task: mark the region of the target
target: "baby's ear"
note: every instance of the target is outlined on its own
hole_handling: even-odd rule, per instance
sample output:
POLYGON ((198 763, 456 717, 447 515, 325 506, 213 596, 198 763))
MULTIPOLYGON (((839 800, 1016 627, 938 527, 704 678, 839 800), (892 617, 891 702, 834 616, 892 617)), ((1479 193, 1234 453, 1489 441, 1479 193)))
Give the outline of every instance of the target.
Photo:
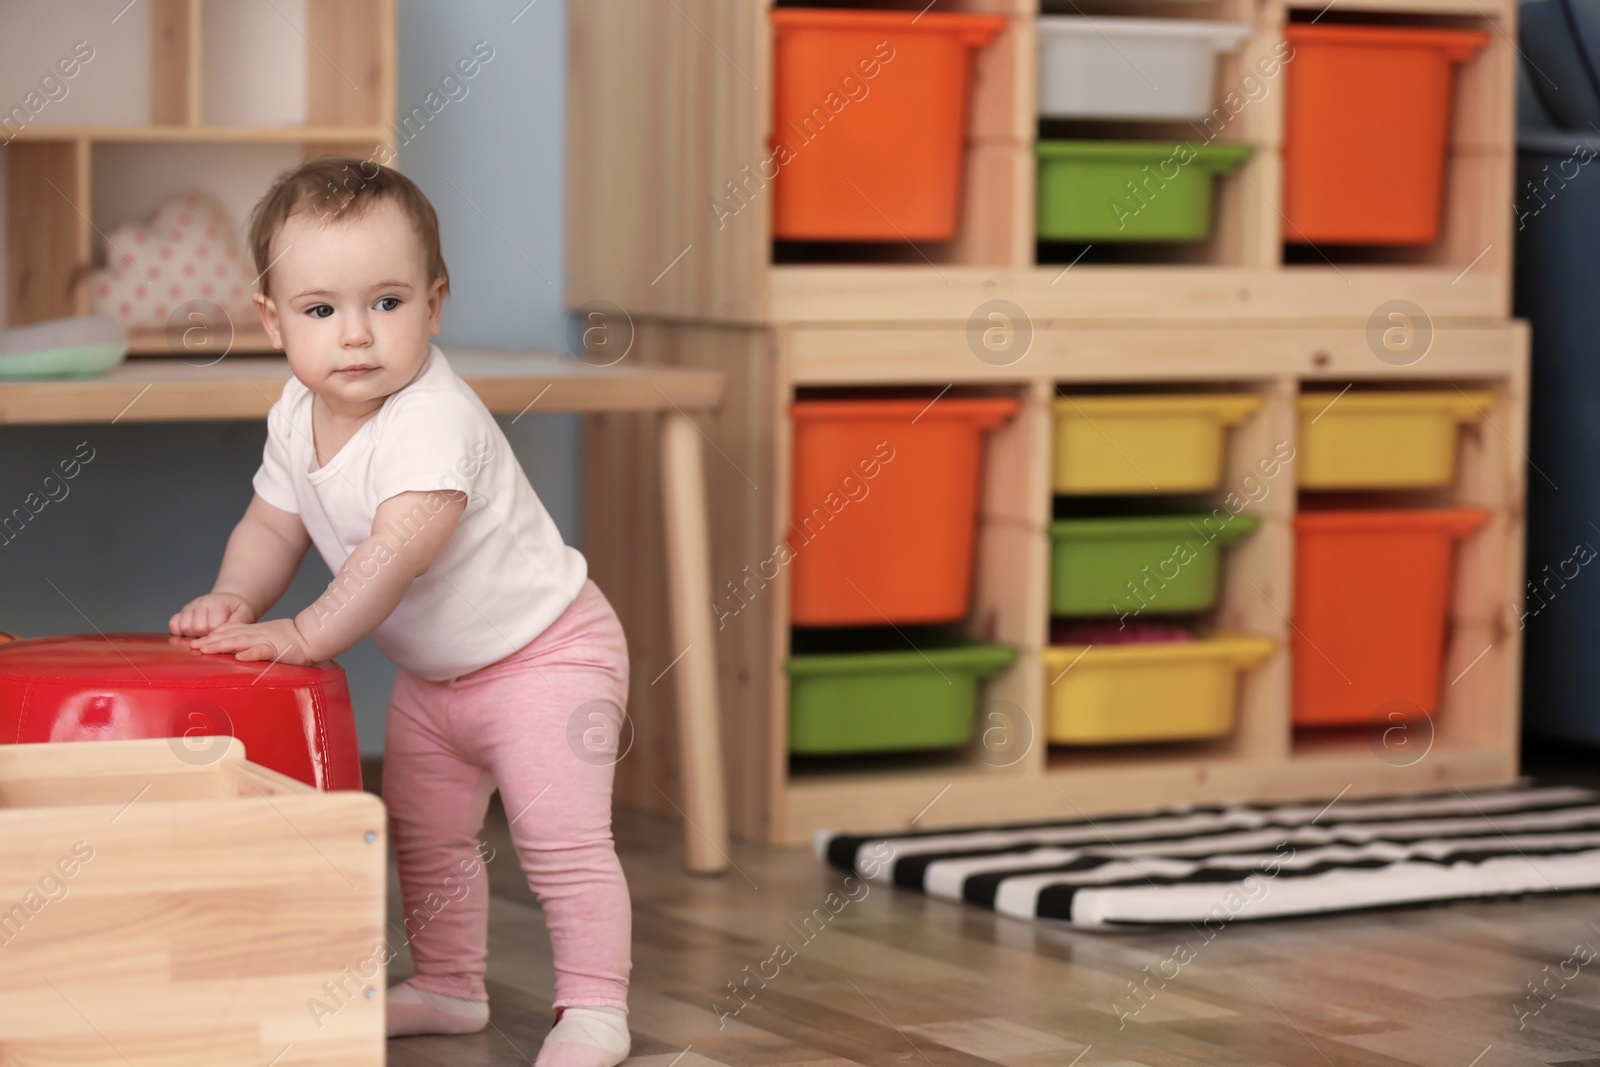
POLYGON ((271 343, 276 350, 284 348, 278 328, 277 315, 275 306, 264 293, 257 291, 252 294, 252 300, 271 343))
POLYGON ((441 324, 442 308, 448 285, 448 280, 442 276, 434 279, 429 288, 428 301, 430 336, 437 336, 441 331, 441 324))

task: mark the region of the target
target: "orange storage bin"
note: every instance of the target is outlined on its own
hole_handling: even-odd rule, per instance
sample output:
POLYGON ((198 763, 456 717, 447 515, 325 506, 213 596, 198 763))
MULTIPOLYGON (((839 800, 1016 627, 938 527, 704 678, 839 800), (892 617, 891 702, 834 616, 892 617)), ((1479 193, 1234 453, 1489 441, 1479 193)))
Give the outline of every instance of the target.
POLYGON ((1365 724, 1395 713, 1401 718, 1436 712, 1440 689, 1455 543, 1480 527, 1490 518, 1483 509, 1448 508, 1305 512, 1295 516, 1296 548, 1293 663, 1295 724, 1304 726, 1365 724))
POLYGON ((774 28, 775 106, 770 160, 762 161, 761 176, 773 182, 773 235, 779 239, 920 241, 952 239, 957 234, 973 51, 1005 29, 1007 18, 995 15, 780 8, 769 12, 774 28))
MULTIPOLYGON (((791 570, 791 618, 794 624, 828 626, 946 622, 964 618, 970 602, 984 432, 1003 423, 1019 409, 1018 400, 1007 398, 959 398, 949 399, 797 401, 790 406, 794 432, 792 510, 787 548, 791 570)), ((775 577, 776 566, 767 564, 763 578, 775 577)))
POLYGON ((1469 30, 1339 25, 1289 24, 1284 31, 1294 55, 1288 64, 1284 156, 1284 239, 1293 243, 1416 245, 1438 240, 1451 112, 1453 66, 1472 57, 1489 42, 1487 33, 1469 30))

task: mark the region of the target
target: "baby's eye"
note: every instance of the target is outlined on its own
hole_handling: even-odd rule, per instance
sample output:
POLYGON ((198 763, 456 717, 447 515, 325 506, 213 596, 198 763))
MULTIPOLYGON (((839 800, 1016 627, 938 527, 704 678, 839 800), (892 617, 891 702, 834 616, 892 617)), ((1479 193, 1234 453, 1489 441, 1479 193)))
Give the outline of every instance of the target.
POLYGON ((317 318, 326 318, 334 312, 330 305, 323 304, 319 304, 306 309, 307 314, 317 318), (325 311, 328 314, 321 314, 325 311))
POLYGON ((389 311, 396 310, 401 302, 400 298, 392 296, 387 296, 378 300, 378 305, 382 310, 389 311))

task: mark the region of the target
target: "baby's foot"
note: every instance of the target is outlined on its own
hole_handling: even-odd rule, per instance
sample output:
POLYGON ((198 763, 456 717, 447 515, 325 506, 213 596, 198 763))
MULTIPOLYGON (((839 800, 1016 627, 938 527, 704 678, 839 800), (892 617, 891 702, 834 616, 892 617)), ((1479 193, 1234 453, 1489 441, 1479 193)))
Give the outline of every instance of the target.
POLYGON ((607 1006, 571 1006, 561 1010, 558 1021, 544 1041, 534 1067, 616 1067, 627 1058, 631 1045, 625 1011, 607 1006))
POLYGON ((488 1003, 435 993, 415 988, 407 980, 388 988, 386 1000, 387 1037, 429 1034, 464 1034, 482 1030, 488 1023, 488 1003))

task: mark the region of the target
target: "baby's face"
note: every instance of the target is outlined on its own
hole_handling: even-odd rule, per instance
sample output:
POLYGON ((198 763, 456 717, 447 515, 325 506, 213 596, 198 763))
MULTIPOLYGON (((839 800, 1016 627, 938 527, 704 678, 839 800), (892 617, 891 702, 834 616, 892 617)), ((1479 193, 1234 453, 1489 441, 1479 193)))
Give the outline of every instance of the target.
POLYGON ((420 243, 413 228, 396 203, 382 200, 356 220, 330 215, 325 223, 314 214, 295 213, 280 230, 271 244, 270 295, 256 294, 254 298, 273 346, 284 349, 293 375, 343 414, 362 414, 413 380, 427 356, 431 337, 440 333, 443 279, 428 279, 420 243))

